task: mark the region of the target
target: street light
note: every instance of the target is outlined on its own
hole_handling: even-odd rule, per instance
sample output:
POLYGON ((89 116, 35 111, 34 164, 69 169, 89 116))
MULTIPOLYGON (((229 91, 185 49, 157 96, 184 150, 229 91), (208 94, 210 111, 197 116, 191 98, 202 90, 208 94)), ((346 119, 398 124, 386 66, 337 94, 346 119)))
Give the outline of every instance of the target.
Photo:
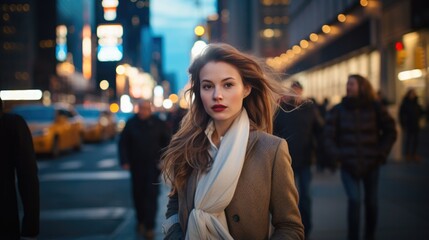
POLYGON ((106 80, 102 80, 101 82, 100 80, 99 86, 102 91, 102 101, 104 102, 108 102, 107 89, 108 91, 109 86, 109 82, 106 80))
POLYGON ((203 36, 205 32, 205 28, 203 26, 199 25, 194 28, 194 32, 197 37, 201 37, 203 36))
POLYGON ((100 85, 99 83, 100 89, 105 90, 107 90, 109 87, 109 82, 107 80, 104 80, 100 81, 100 85))
POLYGON ((195 58, 195 57, 199 56, 204 49, 207 45, 204 41, 200 40, 199 40, 195 42, 191 50, 191 60, 192 62, 195 58))

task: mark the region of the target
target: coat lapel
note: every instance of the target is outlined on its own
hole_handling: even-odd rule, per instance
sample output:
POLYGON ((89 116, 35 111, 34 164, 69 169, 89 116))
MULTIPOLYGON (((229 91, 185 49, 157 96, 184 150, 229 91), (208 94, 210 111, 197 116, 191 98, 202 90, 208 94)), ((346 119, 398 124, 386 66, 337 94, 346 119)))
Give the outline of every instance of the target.
POLYGON ((249 138, 248 140, 246 152, 245 157, 245 161, 250 157, 250 153, 252 152, 254 146, 257 141, 258 137, 258 131, 254 130, 251 130, 249 134, 249 138))

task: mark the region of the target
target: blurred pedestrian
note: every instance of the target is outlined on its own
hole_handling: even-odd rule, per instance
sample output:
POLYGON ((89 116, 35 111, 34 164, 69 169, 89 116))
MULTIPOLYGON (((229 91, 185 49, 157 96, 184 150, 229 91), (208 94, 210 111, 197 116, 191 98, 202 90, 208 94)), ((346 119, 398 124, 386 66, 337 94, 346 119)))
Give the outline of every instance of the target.
POLYGON ((417 155, 417 152, 419 140, 420 124, 419 122, 421 117, 423 117, 423 109, 418 102, 418 98, 415 89, 411 88, 406 93, 403 98, 400 106, 399 115, 400 125, 402 129, 403 133, 403 155, 407 161, 420 161, 421 157, 417 155))
POLYGON ((317 104, 313 101, 309 101, 303 98, 303 86, 297 81, 293 81, 291 85, 292 94, 284 96, 281 104, 282 110, 278 111, 274 121, 274 129, 273 133, 278 136, 287 140, 292 161, 292 165, 299 194, 299 206, 306 237, 307 239, 312 229, 312 218, 310 186, 312 175, 310 167, 314 161, 318 141, 321 137, 324 122, 319 112, 317 104))
POLYGON ((388 100, 385 96, 381 90, 378 90, 376 93, 376 100, 380 102, 384 107, 387 107, 389 105, 389 101, 388 100))
POLYGON ((162 148, 166 147, 170 139, 170 132, 165 122, 161 120, 152 113, 152 107, 149 101, 144 100, 138 103, 138 113, 128 120, 119 138, 119 157, 122 168, 130 171, 131 175, 132 191, 137 220, 138 221, 137 230, 141 234, 147 239, 153 239, 154 235, 155 221, 157 206, 157 199, 159 191, 159 182, 160 167, 159 162, 162 148))
POLYGON ((341 178, 348 200, 348 239, 359 239, 360 223, 361 189, 361 184, 363 184, 365 209, 365 239, 374 239, 376 231, 378 214, 378 191, 379 171, 380 165, 385 163, 392 146, 396 139, 396 132, 394 120, 388 113, 384 106, 377 101, 372 87, 369 81, 360 75, 349 75, 347 83, 347 94, 340 103, 335 106, 328 112, 326 120, 325 137, 325 142, 326 150, 330 157, 341 162, 341 178))
POLYGON ((18 115, 9 113, 4 113, 1 98, 0 100, 0 178, 0 239, 36 239, 39 233, 39 214, 40 209, 39 202, 39 188, 38 171, 35 153, 34 151, 31 133, 24 119, 18 115), (23 209, 22 222, 20 222, 19 216, 17 190, 22 204, 23 209))
POLYGON ((323 103, 321 104, 319 110, 320 108, 321 115, 323 118, 324 119, 326 118, 326 114, 329 108, 329 100, 326 96, 323 100, 323 103))
MULTIPOLYGON (((337 167, 337 163, 327 156, 326 151, 324 145, 324 138, 323 134, 321 134, 318 139, 317 143, 316 154, 316 165, 318 172, 322 172, 326 169, 327 169, 332 173, 336 172, 337 167)), ((322 103, 318 105, 318 108, 321 116, 323 120, 324 123, 326 119, 326 114, 329 108, 329 99, 325 96, 322 103)))
POLYGON ((166 214, 167 219, 163 227, 167 239, 269 239, 303 239, 304 231, 298 208, 298 194, 295 186, 288 146, 285 140, 272 135, 272 122, 277 100, 275 91, 281 91, 281 87, 266 75, 259 64, 251 57, 226 44, 210 44, 199 57, 194 60, 189 69, 191 85, 190 96, 196 96, 184 119, 180 129, 174 136, 163 158, 165 177, 171 182, 172 188, 166 214))

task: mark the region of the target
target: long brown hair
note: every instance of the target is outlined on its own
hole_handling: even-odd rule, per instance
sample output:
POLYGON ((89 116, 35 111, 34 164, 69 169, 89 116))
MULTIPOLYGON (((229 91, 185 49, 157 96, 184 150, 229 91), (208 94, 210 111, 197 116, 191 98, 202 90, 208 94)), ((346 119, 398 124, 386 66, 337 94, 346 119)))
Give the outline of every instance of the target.
POLYGON ((208 153, 209 141, 206 136, 205 131, 210 119, 204 108, 200 94, 200 71, 208 62, 224 62, 232 65, 238 70, 243 80, 243 84, 252 88, 251 92, 243 101, 243 105, 247 112, 253 129, 256 129, 271 133, 273 126, 272 120, 277 107, 277 101, 283 92, 283 88, 280 83, 267 75, 268 73, 262 64, 251 56, 241 52, 229 45, 225 44, 209 44, 198 58, 196 58, 189 68, 190 80, 191 88, 188 90, 189 96, 194 96, 194 100, 190 105, 190 109, 184 117, 179 130, 173 137, 167 149, 163 155, 163 171, 165 180, 171 182, 173 187, 172 195, 178 188, 182 188, 193 169, 197 169, 201 171, 206 171, 210 169, 212 161, 208 153))
POLYGON ((363 100, 364 101, 370 102, 375 101, 376 97, 375 93, 371 84, 368 79, 358 74, 353 74, 348 76, 348 79, 353 78, 357 80, 359 91, 359 98, 363 100))

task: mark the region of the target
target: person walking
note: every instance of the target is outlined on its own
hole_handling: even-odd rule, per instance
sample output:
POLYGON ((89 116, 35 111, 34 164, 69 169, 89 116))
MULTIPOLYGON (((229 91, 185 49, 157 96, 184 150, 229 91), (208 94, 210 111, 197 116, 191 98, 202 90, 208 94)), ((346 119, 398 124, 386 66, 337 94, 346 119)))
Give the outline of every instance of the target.
POLYGON ((315 158, 316 150, 318 141, 321 137, 324 122, 318 110, 316 103, 303 99, 303 86, 297 81, 293 81, 291 85, 292 94, 285 96, 281 105, 282 109, 278 111, 274 121, 274 134, 288 141, 290 154, 292 158, 292 165, 299 194, 299 207, 305 232, 306 239, 308 238, 312 227, 311 201, 310 186, 312 175, 310 168, 315 158))
POLYGON ((144 100, 138 103, 138 113, 128 120, 120 136, 118 146, 120 163, 123 169, 129 170, 131 174, 132 192, 138 225, 136 230, 147 239, 153 239, 154 235, 155 221, 157 206, 157 200, 159 191, 160 159, 162 149, 168 145, 170 138, 170 134, 169 129, 164 121, 152 114, 152 107, 150 101, 144 100))
POLYGON ((39 233, 39 224, 40 206, 38 170, 31 134, 29 129, 24 119, 20 116, 15 114, 3 112, 3 106, 1 98, 0 101, 0 191, 0 239, 6 239, 10 240, 21 239, 36 239, 39 233), (17 189, 23 208, 22 222, 20 220, 18 206, 17 189))
POLYGON ((327 113, 325 129, 325 145, 327 154, 332 158, 340 162, 341 166, 341 178, 348 200, 348 209, 347 213, 348 227, 348 239, 359 239, 360 223, 361 189, 361 184, 363 185, 365 209, 365 239, 374 239, 376 231, 378 214, 378 193, 379 171, 381 165, 385 163, 397 135, 394 121, 382 104, 377 101, 372 87, 369 81, 361 75, 349 75, 347 83, 347 94, 340 103, 336 105, 327 113))
POLYGON ((403 98, 400 106, 399 115, 400 125, 403 132, 403 152, 404 156, 407 161, 421 161, 421 157, 417 155, 417 151, 419 140, 420 124, 419 122, 421 117, 423 117, 423 109, 418 102, 418 98, 415 89, 410 88, 406 93, 403 98))
POLYGON ((200 56, 196 58, 189 68, 191 87, 188 92, 195 97, 182 122, 181 127, 174 136, 163 156, 163 172, 166 180, 172 186, 167 207, 166 220, 163 225, 165 239, 269 239, 304 239, 304 231, 298 207, 298 197, 287 143, 284 139, 271 135, 274 114, 281 86, 267 75, 253 58, 226 44, 209 44, 200 56))

